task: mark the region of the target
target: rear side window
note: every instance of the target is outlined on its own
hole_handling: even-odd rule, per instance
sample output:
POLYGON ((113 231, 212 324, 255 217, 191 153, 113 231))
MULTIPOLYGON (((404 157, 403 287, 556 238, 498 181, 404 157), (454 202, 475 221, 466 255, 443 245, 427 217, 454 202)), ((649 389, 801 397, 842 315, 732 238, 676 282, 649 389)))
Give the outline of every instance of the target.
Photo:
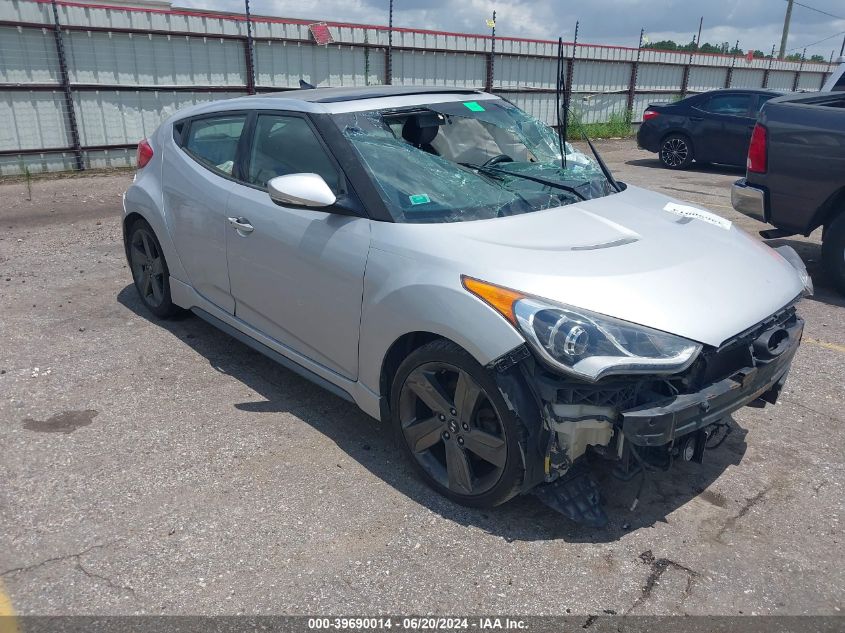
POLYGON ((223 115, 192 120, 183 143, 184 149, 200 163, 226 176, 231 176, 233 169, 237 148, 246 119, 244 114, 236 115, 223 115))
POLYGON ((250 151, 247 182, 264 188, 270 179, 278 176, 299 173, 318 173, 336 194, 341 192, 341 181, 340 174, 313 130, 304 118, 294 116, 263 114, 257 117, 253 141, 250 151))
POLYGON ((833 86, 832 91, 845 91, 845 71, 843 71, 839 78, 833 86))
POLYGON ((726 94, 712 97, 699 107, 705 111, 717 114, 741 116, 747 116, 751 102, 751 95, 747 94, 726 94))

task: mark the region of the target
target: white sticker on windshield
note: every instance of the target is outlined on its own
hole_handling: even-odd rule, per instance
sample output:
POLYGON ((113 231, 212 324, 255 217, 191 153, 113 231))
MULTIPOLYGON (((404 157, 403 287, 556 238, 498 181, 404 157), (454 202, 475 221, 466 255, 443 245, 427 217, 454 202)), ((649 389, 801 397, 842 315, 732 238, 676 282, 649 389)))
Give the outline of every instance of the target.
POLYGON ((664 210, 679 216, 700 220, 714 225, 725 230, 729 230, 732 226, 732 222, 717 215, 711 212, 691 206, 669 202, 664 206, 664 210))

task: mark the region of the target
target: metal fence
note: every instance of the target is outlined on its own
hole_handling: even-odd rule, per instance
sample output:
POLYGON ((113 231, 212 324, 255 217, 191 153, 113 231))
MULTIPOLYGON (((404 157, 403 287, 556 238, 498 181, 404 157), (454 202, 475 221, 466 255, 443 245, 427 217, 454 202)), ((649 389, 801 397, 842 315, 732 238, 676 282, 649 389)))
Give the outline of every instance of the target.
MULTIPOLYGON (((327 22, 333 43, 318 46, 308 21, 252 17, 253 56, 249 52, 247 21, 243 15, 181 10, 98 5, 66 0, 0 0, 0 161, 0 175, 132 165, 136 143, 153 131, 164 117, 186 105, 239 95, 298 88, 300 78, 318 86, 358 86, 388 83, 407 85, 432 84, 484 88, 505 96, 536 117, 554 125, 557 42, 497 36, 493 55, 489 36, 394 28, 390 39, 388 28, 327 22)), ((824 64, 662 51, 575 43, 565 43, 564 54, 572 107, 584 122, 599 122, 631 112, 635 122, 649 103, 671 101, 693 92, 728 87, 765 87, 786 91, 820 89, 832 68, 824 64)))

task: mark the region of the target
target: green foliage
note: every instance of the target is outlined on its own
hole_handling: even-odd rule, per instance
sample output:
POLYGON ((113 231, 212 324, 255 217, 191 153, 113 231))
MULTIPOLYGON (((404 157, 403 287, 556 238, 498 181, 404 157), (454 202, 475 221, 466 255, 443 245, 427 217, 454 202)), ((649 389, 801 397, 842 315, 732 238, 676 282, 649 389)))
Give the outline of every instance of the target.
POLYGON ((19 163, 19 168, 24 176, 27 189, 27 200, 30 201, 32 200, 32 175, 30 170, 28 166, 24 162, 22 158, 19 163))
POLYGON ((583 123, 580 113, 575 112, 570 115, 570 124, 568 134, 568 138, 570 141, 579 139, 582 135, 582 130, 590 139, 613 138, 626 138, 634 135, 632 124, 633 113, 630 109, 622 113, 613 113, 607 122, 597 123, 583 123))
MULTIPOLYGON (((699 45, 692 41, 686 44, 679 44, 671 40, 663 40, 651 43, 644 45, 644 48, 659 50, 710 53, 716 53, 736 55, 745 55, 744 50, 728 42, 724 42, 718 45, 711 44, 707 42, 699 45)), ((770 57, 762 51, 754 51, 754 56, 762 58, 766 57, 770 57)))

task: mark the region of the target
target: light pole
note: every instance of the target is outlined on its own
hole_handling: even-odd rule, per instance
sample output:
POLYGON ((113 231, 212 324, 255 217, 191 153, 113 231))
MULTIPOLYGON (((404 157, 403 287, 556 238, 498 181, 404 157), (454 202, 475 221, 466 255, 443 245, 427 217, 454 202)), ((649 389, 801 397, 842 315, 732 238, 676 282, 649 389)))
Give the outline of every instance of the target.
POLYGON ((783 29, 781 43, 779 53, 779 58, 783 60, 785 53, 786 47, 792 12, 794 0, 788 0, 783 29))

